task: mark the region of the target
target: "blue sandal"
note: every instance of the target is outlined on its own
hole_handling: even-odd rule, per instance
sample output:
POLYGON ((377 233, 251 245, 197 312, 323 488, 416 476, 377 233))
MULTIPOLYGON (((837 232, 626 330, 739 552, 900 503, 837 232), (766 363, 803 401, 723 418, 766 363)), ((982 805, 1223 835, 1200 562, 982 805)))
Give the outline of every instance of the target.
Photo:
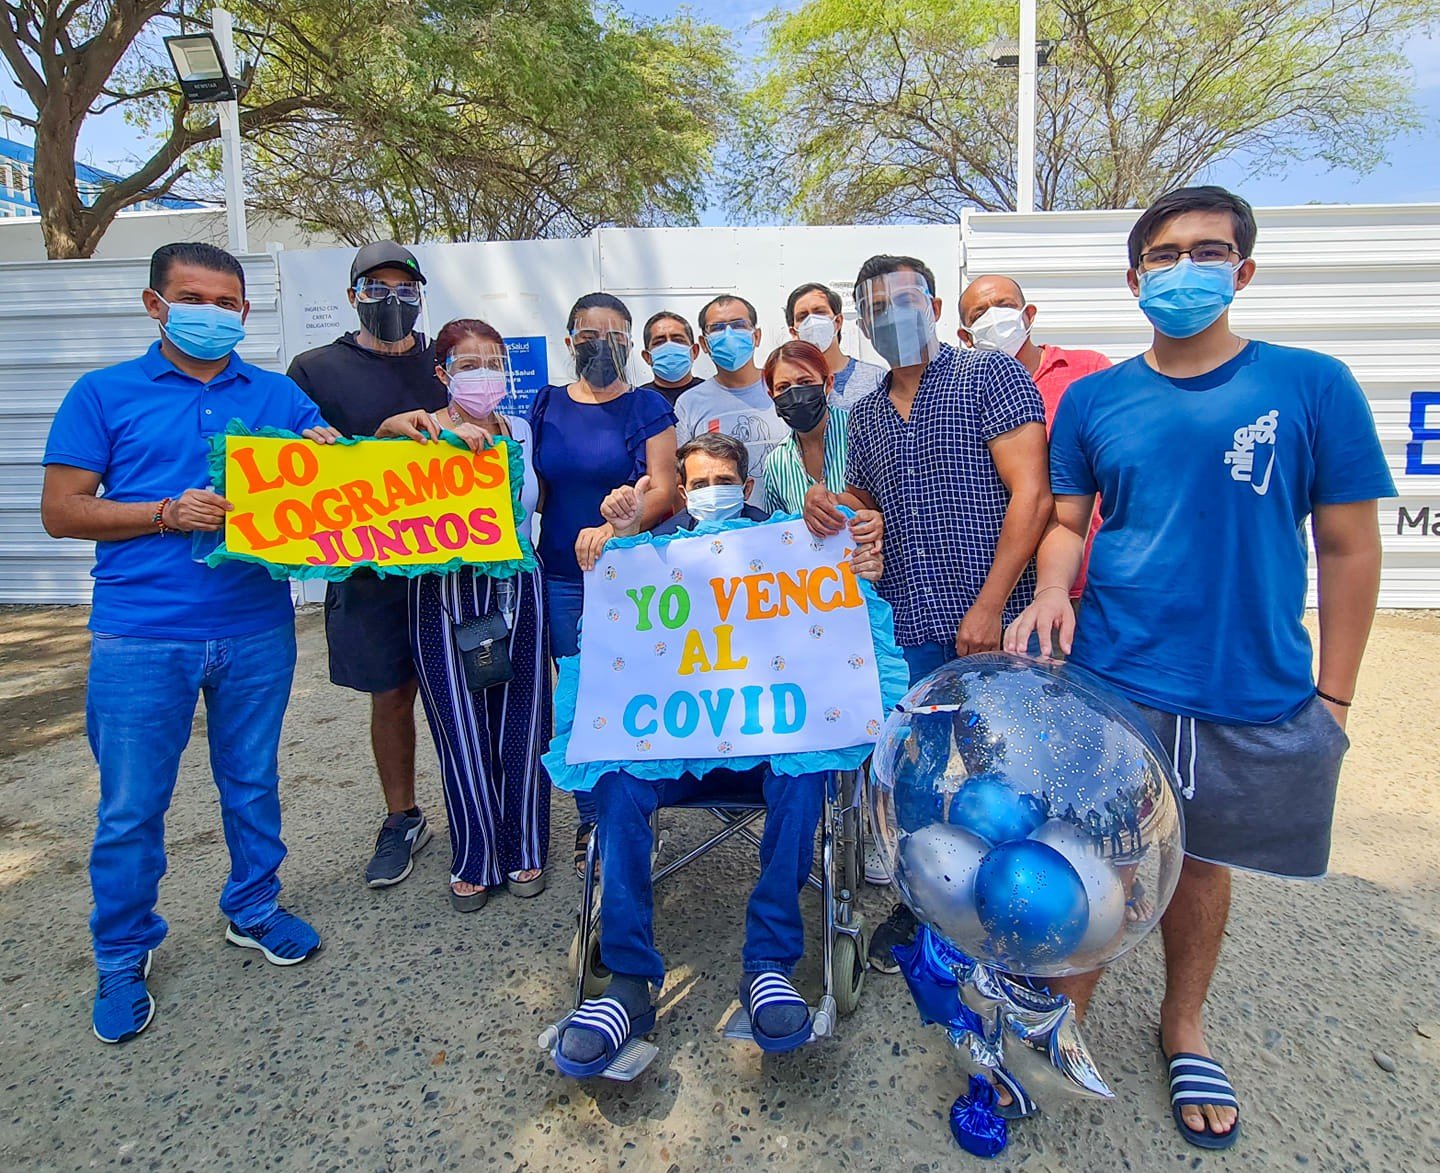
POLYGON ((555 1047, 553 1057, 557 1070, 567 1076, 579 1079, 600 1075, 612 1064, 623 1047, 634 1037, 645 1034, 654 1029, 657 1014, 653 1007, 633 1021, 622 1003, 616 998, 606 995, 587 1000, 565 1023, 555 1047), (600 1035, 605 1045, 605 1051, 593 1061, 581 1062, 567 1058, 562 1051, 564 1035, 574 1029, 592 1031, 600 1035))
POLYGON ((741 999, 750 1018, 751 1030, 756 1044, 766 1053, 781 1053, 797 1049, 809 1041, 813 1033, 813 1024, 810 1014, 810 1008, 786 976, 774 972, 762 972, 755 976, 741 999), (802 1027, 789 1035, 781 1036, 769 1035, 762 1031, 756 1022, 756 1014, 769 1006, 778 1006, 784 1004, 798 1004, 806 1009, 806 1018, 802 1027))
POLYGON ((1240 1133, 1239 1105, 1232 1085, 1220 1064, 1214 1060, 1197 1054, 1181 1052, 1166 1056, 1162 1040, 1161 1052, 1167 1063, 1172 1114, 1180 1134, 1189 1144, 1208 1150, 1223 1150, 1233 1146, 1240 1133), (1237 1112, 1236 1122, 1228 1132, 1218 1134, 1210 1130, 1208 1120, 1202 1130, 1192 1129, 1186 1124, 1182 1115, 1183 1106, 1233 1106, 1237 1112))

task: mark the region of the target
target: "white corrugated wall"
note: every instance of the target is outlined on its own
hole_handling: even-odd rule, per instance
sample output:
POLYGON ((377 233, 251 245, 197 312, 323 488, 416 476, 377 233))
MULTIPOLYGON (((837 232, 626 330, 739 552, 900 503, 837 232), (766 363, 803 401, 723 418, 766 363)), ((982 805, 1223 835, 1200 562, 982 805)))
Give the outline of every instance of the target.
MULTIPOLYGON (((1440 476, 1409 472, 1409 468, 1440 467, 1440 438, 1421 445, 1411 427, 1415 410, 1423 431, 1425 394, 1440 392, 1440 205, 1261 208, 1254 282, 1235 300, 1231 320, 1241 335, 1327 352, 1349 364, 1365 391, 1401 497, 1380 505, 1384 549, 1381 606, 1440 608, 1440 476), (1403 523, 1427 510, 1433 532, 1403 523)), ((1149 329, 1125 283, 1126 240, 1135 212, 969 215, 964 226, 966 277, 996 272, 1016 277, 1038 310, 1034 334, 1039 341, 1101 350, 1114 360, 1133 355, 1148 346, 1149 329)), ((1440 402, 1429 408, 1429 427, 1440 437, 1440 402)))
MULTIPOLYGON (((134 357, 157 337, 156 324, 146 316, 139 300, 148 282, 148 259, 0 263, 0 285, 7 293, 0 301, 0 603, 84 603, 90 600, 93 544, 49 538, 40 524, 39 505, 44 444, 53 414, 70 386, 85 372, 134 357)), ((243 257, 251 309, 241 356, 258 365, 276 369, 281 357, 277 272, 273 258, 264 254, 243 257)))
MULTIPOLYGON (((436 323, 453 314, 483 314, 508 335, 547 335, 551 378, 560 382, 570 374, 561 339, 570 300, 598 285, 622 292, 640 321, 661 304, 690 312, 712 291, 737 290, 758 303, 767 348, 785 336, 778 300, 793 285, 812 279, 843 286, 861 254, 877 249, 911 252, 933 263, 946 301, 941 336, 953 341, 960 280, 998 271, 1018 278, 1038 310, 1036 340, 1099 349, 1118 359, 1144 349, 1149 331, 1124 283, 1126 234, 1137 213, 968 214, 960 228, 604 229, 586 241, 432 245, 417 250, 431 277, 431 309, 436 323)), ((1402 497, 1381 507, 1385 553, 1382 606, 1440 608, 1440 475, 1426 470, 1440 467, 1440 205, 1289 208, 1259 210, 1258 278, 1236 302, 1232 320, 1245 335, 1329 352, 1350 364, 1368 395, 1402 497), (1428 525, 1408 524, 1427 510, 1428 525)), ((39 524, 40 457, 51 415, 69 385, 84 371, 137 354, 155 335, 138 302, 148 274, 142 260, 0 264, 9 297, 0 302, 0 603, 88 601, 90 547, 47 538, 39 524)), ((245 257, 252 307, 243 357, 264 366, 281 366, 281 326, 293 352, 353 327, 342 299, 351 252, 334 249, 280 254, 285 281, 277 309, 276 265, 270 256, 245 257)), ((858 350, 853 322, 846 327, 846 349, 858 350)))

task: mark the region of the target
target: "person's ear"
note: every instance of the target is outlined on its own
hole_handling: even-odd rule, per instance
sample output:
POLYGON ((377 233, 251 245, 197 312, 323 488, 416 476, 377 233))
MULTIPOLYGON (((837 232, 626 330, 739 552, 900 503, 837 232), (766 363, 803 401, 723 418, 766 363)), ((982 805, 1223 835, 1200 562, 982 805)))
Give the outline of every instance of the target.
POLYGON ((754 345, 758 350, 762 336, 762 331, 758 325, 753 328, 753 335, 754 345))
POLYGON ((149 317, 163 324, 169 314, 164 302, 156 291, 148 288, 142 292, 142 303, 149 317))
POLYGON ((1140 277, 1138 271, 1133 267, 1127 269, 1126 278, 1127 284, 1133 297, 1139 298, 1140 290, 1140 277))
POLYGON ((1027 332, 1032 329, 1038 310, 1036 306, 1032 304, 1028 304, 1021 313, 1024 317, 1027 332))
POLYGON ((698 343, 691 343, 691 354, 692 362, 700 356, 701 349, 698 343))
POLYGON ((793 325, 789 326, 789 333, 792 339, 798 339, 799 336, 797 328, 793 325))
POLYGON ((641 352, 641 356, 646 363, 653 366, 651 351, 647 348, 643 348, 641 352))
POLYGON ((932 299, 932 308, 935 320, 938 322, 942 314, 942 300, 937 297, 932 299))
POLYGON ((356 306, 356 294, 354 288, 352 287, 347 289, 346 293, 349 304, 352 308, 356 306))
POLYGON ((743 488, 743 496, 747 501, 751 494, 754 484, 754 477, 748 477, 744 483, 743 488))
POLYGON ((708 335, 701 334, 699 344, 707 356, 710 354, 708 335))
POLYGON ((450 378, 446 370, 443 365, 437 364, 435 368, 435 375, 438 381, 444 386, 448 388, 450 384, 450 378))
POLYGON ((243 301, 241 311, 242 325, 248 317, 251 306, 250 302, 247 299, 243 301))
POLYGON ((1235 287, 1237 292, 1246 288, 1253 279, 1256 271, 1256 266, 1253 258, 1247 258, 1242 263, 1235 275, 1235 287))
POLYGON ((682 508, 686 508, 688 503, 687 500, 687 491, 684 483, 679 483, 677 486, 678 498, 682 508))

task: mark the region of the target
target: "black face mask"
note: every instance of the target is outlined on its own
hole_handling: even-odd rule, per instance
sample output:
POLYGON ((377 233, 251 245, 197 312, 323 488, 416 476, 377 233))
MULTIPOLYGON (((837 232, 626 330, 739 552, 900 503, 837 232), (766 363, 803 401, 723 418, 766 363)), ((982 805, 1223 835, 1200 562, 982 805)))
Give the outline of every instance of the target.
POLYGON ((775 396, 773 401, 777 414, 796 433, 808 433, 820 424, 827 408, 824 384, 800 384, 790 386, 775 396))
POLYGON ((357 302, 355 307, 361 324, 375 338, 386 343, 397 343, 405 339, 411 332, 419 315, 420 305, 406 305, 393 294, 381 302, 357 302))
POLYGON ((601 338, 574 345, 574 356, 577 375, 594 388, 602 388, 610 386, 623 376, 629 355, 628 348, 615 346, 607 339, 601 338))

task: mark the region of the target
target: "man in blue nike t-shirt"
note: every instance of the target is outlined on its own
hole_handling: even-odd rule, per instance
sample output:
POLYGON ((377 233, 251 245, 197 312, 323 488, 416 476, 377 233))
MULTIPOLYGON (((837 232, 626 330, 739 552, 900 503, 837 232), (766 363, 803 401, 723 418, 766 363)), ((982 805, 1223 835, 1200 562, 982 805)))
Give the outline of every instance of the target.
MULTIPOLYGON (((1229 910, 1231 867, 1299 879, 1324 876, 1341 760, 1349 744, 1343 730, 1375 608, 1381 556, 1376 499, 1396 494, 1367 402, 1347 366, 1326 355, 1240 338, 1229 329, 1228 305, 1254 278, 1255 218, 1248 203, 1218 186, 1173 190, 1145 212, 1130 232, 1128 283, 1155 332, 1147 353, 1073 384, 1057 411, 1050 441, 1054 516, 1039 548, 1036 598, 1006 633, 1005 648, 1021 652, 1036 632, 1043 651, 1053 645, 1135 702, 1178 768, 1186 829, 1186 854, 1177 890, 1161 922, 1168 976, 1159 1019, 1175 1120, 1185 1140, 1204 1148, 1228 1148, 1240 1131, 1234 1087, 1206 1046, 1201 1017, 1229 910), (1320 642, 1318 686, 1303 617, 1307 584, 1307 517, 1317 552, 1320 642), (1081 562, 1095 494, 1103 509, 1078 622, 1066 597, 1081 562)), ((1098 972, 1055 982, 1083 1011, 1100 977, 1098 972)))

